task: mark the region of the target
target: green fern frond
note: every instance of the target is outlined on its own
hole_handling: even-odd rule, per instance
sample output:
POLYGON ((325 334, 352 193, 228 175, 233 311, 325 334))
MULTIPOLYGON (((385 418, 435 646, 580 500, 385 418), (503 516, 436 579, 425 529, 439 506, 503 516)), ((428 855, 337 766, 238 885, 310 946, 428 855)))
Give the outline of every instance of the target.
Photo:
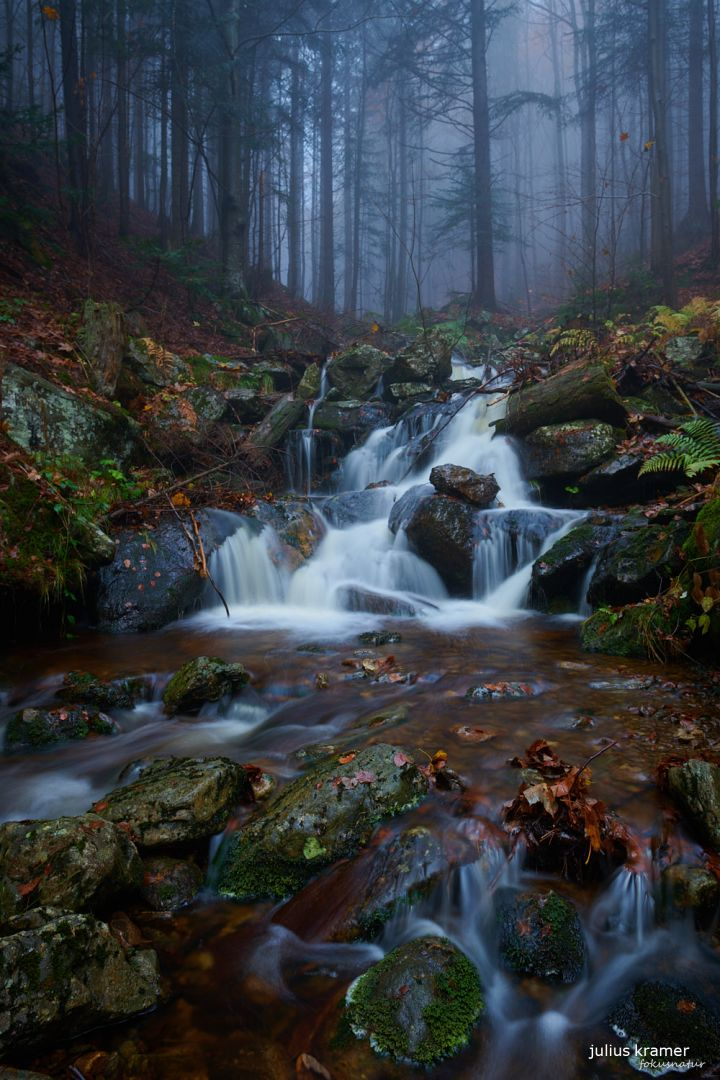
POLYGON ((694 418, 683 423, 678 431, 666 434, 657 440, 658 444, 670 447, 670 451, 658 454, 644 463, 639 471, 639 476, 660 472, 684 472, 688 479, 697 476, 712 468, 720 467, 720 426, 714 421, 707 418, 694 418))
POLYGON ((561 353, 594 353, 598 346, 596 335, 590 330, 583 328, 571 328, 560 331, 550 350, 550 356, 554 358, 561 353))

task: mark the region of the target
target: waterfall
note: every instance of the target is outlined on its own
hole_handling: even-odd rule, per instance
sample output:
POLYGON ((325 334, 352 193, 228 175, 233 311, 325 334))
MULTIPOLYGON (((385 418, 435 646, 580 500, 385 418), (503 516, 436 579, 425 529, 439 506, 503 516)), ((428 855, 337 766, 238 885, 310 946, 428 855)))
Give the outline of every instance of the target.
MULTIPOLYGON (((283 569, 282 541, 270 526, 262 530, 242 518, 237 531, 212 558, 211 573, 236 616, 300 628, 321 621, 322 614, 335 613, 349 628, 378 615, 402 616, 417 615, 431 622, 446 619, 468 623, 490 623, 523 610, 534 560, 584 515, 574 511, 545 509, 534 503, 511 439, 494 433, 494 423, 506 412, 504 393, 454 394, 449 401, 415 405, 396 424, 376 430, 343 460, 334 481, 337 494, 330 497, 315 496, 312 503, 319 514, 327 504, 326 534, 311 557, 294 572, 283 569), (402 496, 409 506, 414 496, 433 493, 427 482, 433 466, 450 463, 484 474, 494 473, 500 489, 496 509, 478 510, 472 597, 452 601, 437 571, 411 549, 402 521, 388 528, 388 515, 402 496), (369 484, 385 485, 365 491, 369 484)), ((312 431, 315 410, 328 388, 324 373, 319 398, 310 404, 307 427, 295 434, 303 451, 295 456, 294 475, 302 480, 294 487, 309 490, 314 465, 312 431)), ((222 613, 214 596, 206 604, 215 618, 222 613)))
POLYGON ((308 402, 308 416, 306 428, 289 432, 287 447, 286 473, 290 490, 302 494, 311 495, 315 464, 315 442, 314 419, 317 409, 323 402, 329 390, 329 382, 327 372, 327 364, 322 365, 318 396, 308 402))

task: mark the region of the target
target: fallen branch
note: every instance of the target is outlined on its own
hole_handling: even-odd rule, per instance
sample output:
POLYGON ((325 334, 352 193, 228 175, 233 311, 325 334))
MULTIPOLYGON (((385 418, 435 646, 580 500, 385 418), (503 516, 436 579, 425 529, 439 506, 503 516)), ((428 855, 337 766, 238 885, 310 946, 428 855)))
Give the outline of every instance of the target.
POLYGON ((225 598, 212 577, 209 570, 205 551, 197 520, 191 511, 190 516, 195 536, 191 535, 177 509, 168 496, 167 502, 175 514, 193 552, 193 560, 194 568, 201 578, 208 580, 213 589, 220 599, 225 609, 227 617, 230 618, 230 612, 225 598))

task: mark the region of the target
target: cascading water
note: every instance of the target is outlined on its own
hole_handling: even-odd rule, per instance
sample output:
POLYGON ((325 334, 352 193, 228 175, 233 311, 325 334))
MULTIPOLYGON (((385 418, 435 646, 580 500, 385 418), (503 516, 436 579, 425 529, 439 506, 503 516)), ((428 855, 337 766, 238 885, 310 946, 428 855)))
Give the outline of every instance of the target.
MULTIPOLYGON (((246 522, 213 558, 210 571, 236 616, 260 618, 267 621, 301 626, 323 611, 404 615, 416 614, 432 621, 486 622, 522 611, 534 559, 584 515, 572 511, 543 509, 534 504, 510 439, 494 434, 494 422, 505 414, 505 395, 499 392, 454 397, 448 402, 418 405, 394 425, 373 431, 362 446, 349 453, 338 470, 334 484, 338 494, 328 499, 318 497, 312 502, 320 515, 327 503, 327 533, 314 555, 293 574, 283 575, 271 548, 278 543, 270 528, 261 537, 251 536, 246 522), (499 485, 498 509, 478 511, 472 600, 451 600, 438 572, 411 550, 401 521, 394 534, 387 522, 395 502, 428 479, 433 466, 448 463, 464 466, 482 474, 494 474, 499 485), (264 542, 270 548, 264 560, 257 547, 264 542), (370 484, 384 484, 380 489, 366 490, 370 484)), ((306 455, 303 477, 311 476, 312 456, 306 455)), ((315 405, 311 405, 308 426, 300 435, 310 434, 315 405)), ((492 369, 482 368, 482 379, 497 379, 492 369)))
POLYGON ((306 427, 290 433, 287 450, 287 477, 290 490, 305 495, 311 495, 315 466, 316 434, 314 428, 314 420, 317 409, 323 402, 329 390, 329 382, 327 374, 327 367, 324 363, 321 371, 320 384, 317 396, 308 402, 308 417, 306 427))

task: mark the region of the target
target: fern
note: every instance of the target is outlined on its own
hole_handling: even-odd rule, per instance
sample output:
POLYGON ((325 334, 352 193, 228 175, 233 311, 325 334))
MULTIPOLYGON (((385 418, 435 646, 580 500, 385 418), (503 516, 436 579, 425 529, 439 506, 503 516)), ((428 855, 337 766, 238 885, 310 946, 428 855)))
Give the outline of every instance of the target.
POLYGON ((671 449, 651 458, 643 464, 639 472, 640 476, 651 473, 681 471, 690 479, 710 469, 720 467, 720 424, 706 418, 695 418, 683 423, 678 431, 670 433, 659 438, 656 442, 671 449))
POLYGON ((598 342, 594 332, 584 328, 569 328, 559 332, 550 350, 550 357, 554 358, 560 355, 574 354, 577 358, 584 354, 594 355, 598 347, 598 342))

